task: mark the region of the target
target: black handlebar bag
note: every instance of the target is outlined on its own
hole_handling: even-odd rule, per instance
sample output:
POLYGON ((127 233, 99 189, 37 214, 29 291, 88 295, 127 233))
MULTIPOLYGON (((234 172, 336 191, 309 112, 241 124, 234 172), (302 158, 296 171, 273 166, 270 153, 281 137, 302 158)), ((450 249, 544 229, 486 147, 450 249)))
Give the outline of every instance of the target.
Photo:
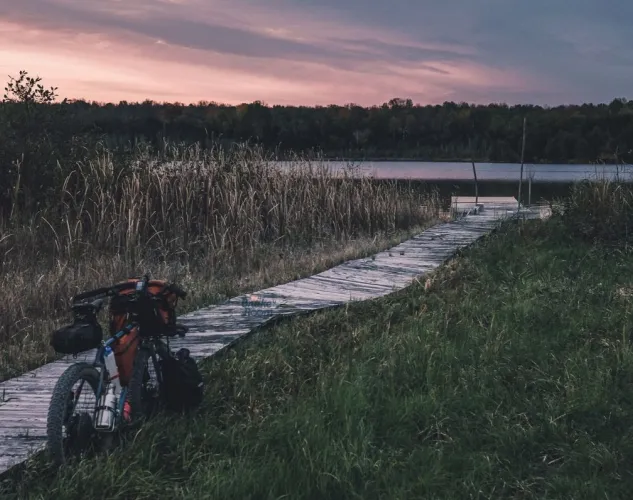
POLYGON ((50 344, 57 353, 73 355, 99 347, 103 339, 103 331, 97 319, 94 310, 89 306, 77 308, 73 311, 73 323, 60 328, 54 331, 51 335, 50 344))

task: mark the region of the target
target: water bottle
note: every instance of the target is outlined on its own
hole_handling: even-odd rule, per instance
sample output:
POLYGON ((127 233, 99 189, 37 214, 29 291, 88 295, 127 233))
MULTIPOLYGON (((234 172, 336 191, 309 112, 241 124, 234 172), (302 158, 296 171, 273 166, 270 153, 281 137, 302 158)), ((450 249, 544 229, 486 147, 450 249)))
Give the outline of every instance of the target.
POLYGON ((119 394, 121 390, 121 387, 118 370, 114 353, 110 346, 107 346, 104 353, 105 365, 109 375, 111 383, 114 387, 115 395, 119 394))
POLYGON ((113 427, 116 411, 117 399, 114 386, 110 384, 107 391, 100 399, 100 408, 97 414, 95 429, 104 429, 108 430, 113 427))
POLYGON ((106 346, 104 354, 105 365, 109 375, 110 383, 106 392, 101 397, 99 403, 100 408, 97 412, 95 420, 97 429, 109 429, 113 427, 113 423, 116 415, 118 398, 121 388, 119 377, 118 370, 114 353, 110 346, 106 346))

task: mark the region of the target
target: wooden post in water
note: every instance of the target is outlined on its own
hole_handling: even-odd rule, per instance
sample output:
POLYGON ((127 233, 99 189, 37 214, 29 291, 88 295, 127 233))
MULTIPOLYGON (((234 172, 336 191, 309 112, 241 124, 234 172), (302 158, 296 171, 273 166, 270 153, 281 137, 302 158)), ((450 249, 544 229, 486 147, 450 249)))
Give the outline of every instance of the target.
POLYGON ((519 181, 518 204, 517 211, 520 211, 521 200, 522 182, 524 163, 525 144, 526 140, 526 117, 524 117, 523 124, 522 144, 521 155, 520 179, 519 181))
POLYGON ((529 175, 528 195, 528 207, 531 207, 531 197, 532 185, 533 175, 531 171, 529 175))
POLYGON ((475 186, 475 197, 476 199, 475 204, 477 207, 478 201, 478 183, 476 171, 476 167, 473 159, 471 157, 471 161, 473 170, 475 186))

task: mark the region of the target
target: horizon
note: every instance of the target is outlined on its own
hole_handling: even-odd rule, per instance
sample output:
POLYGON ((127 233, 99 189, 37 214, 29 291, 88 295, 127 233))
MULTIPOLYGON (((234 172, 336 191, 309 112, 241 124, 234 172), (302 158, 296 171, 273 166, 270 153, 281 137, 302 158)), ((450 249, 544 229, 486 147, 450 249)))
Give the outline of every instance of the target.
MULTIPOLYGON (((147 98, 135 101, 123 100, 117 102, 111 101, 99 101, 68 97, 68 103, 82 102, 89 105, 104 107, 110 105, 115 106, 124 105, 139 106, 148 103, 155 106, 197 107, 202 106, 230 107, 249 106, 257 104, 263 107, 272 108, 276 106, 287 107, 303 107, 311 109, 334 107, 359 107, 363 109, 380 108, 390 101, 364 105, 353 103, 305 104, 282 104, 268 103, 257 100, 249 102, 237 102, 232 104, 207 100, 195 102, 159 101, 147 98)), ((412 107, 429 107, 442 106, 446 104, 453 104, 457 106, 483 107, 504 106, 510 109, 526 107, 539 108, 544 110, 555 109, 560 107, 607 106, 617 100, 624 99, 625 103, 633 102, 633 99, 614 97, 613 99, 601 102, 586 102, 544 105, 534 104, 529 102, 512 104, 501 102, 485 102, 479 103, 451 101, 446 101, 439 103, 419 103, 413 102, 412 107)), ((53 104, 59 104, 61 100, 57 99, 53 104)), ((29 76, 38 76, 29 72, 29 76)))
POLYGON ((265 8, 253 0, 136 0, 75 3, 71 0, 23 0, 18 4, 0 6, 0 72, 17 78, 20 69, 42 77, 45 87, 58 87, 59 97, 99 104, 140 103, 149 100, 157 104, 212 104, 230 106, 260 102, 267 106, 343 106, 355 104, 365 108, 380 106, 394 98, 411 99, 416 106, 439 105, 449 101, 459 104, 557 107, 607 104, 628 94, 633 77, 633 35, 626 20, 633 16, 633 4, 620 0, 611 0, 610 10, 595 0, 565 3, 536 0, 529 5, 519 2, 449 0, 439 5, 408 5, 407 0, 394 0, 390 6, 373 1, 293 0, 269 0, 265 8))

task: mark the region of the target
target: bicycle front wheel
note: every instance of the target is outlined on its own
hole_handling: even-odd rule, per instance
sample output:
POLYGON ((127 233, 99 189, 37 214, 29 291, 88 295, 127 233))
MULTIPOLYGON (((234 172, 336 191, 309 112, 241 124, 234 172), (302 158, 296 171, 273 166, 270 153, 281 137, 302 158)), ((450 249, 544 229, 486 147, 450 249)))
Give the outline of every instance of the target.
POLYGON ((67 368, 57 382, 53 391, 48 411, 47 426, 47 447, 53 461, 57 466, 62 465, 72 456, 81 454, 91 448, 92 439, 95 435, 92 418, 97 402, 97 393, 99 381, 99 372, 95 367, 87 363, 76 363, 67 368))

